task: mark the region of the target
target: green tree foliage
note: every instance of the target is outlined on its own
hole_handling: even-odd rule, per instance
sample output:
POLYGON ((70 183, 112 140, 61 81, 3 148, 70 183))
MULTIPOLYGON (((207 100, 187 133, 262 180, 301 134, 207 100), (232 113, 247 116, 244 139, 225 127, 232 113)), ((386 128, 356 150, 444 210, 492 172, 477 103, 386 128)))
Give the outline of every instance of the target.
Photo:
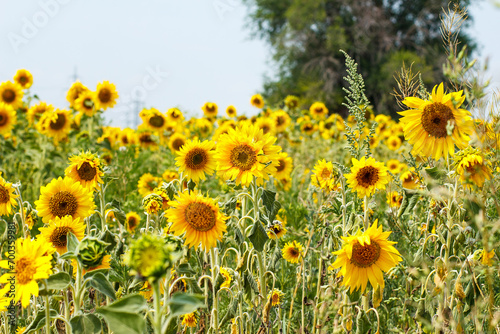
MULTIPOLYGON (((344 56, 339 52, 340 48, 350 54, 359 65, 366 82, 367 96, 374 106, 377 113, 386 113, 394 115, 398 108, 391 94, 395 85, 394 74, 404 63, 408 66, 412 65, 413 72, 419 71, 425 84, 432 85, 443 79, 442 66, 446 59, 446 54, 442 44, 440 30, 443 8, 457 6, 463 8, 469 5, 470 0, 457 0, 449 4, 447 0, 367 0, 361 1, 339 0, 245 0, 249 5, 251 13, 251 21, 256 37, 264 39, 272 46, 278 69, 276 78, 267 78, 264 88, 266 98, 271 103, 280 103, 289 93, 302 97, 305 107, 316 100, 324 101, 332 112, 346 113, 342 106, 342 89, 345 73, 344 56)), ((462 30, 459 36, 459 41, 464 44, 468 44, 470 50, 474 49, 474 44, 462 30)), ((471 19, 466 19, 465 24, 469 23, 471 19)))

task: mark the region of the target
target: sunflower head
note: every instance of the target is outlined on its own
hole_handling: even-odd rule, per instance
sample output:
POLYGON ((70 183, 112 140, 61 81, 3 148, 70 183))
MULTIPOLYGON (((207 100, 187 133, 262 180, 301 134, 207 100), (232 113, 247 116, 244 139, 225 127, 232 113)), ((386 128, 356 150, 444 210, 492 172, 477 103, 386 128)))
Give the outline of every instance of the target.
POLYGON ((178 133, 174 133, 170 138, 168 144, 169 147, 173 153, 177 152, 178 151, 186 144, 187 140, 186 136, 185 136, 182 134, 178 133))
POLYGON ((232 105, 231 105, 226 108, 226 115, 231 118, 233 118, 237 116, 237 112, 236 108, 232 105))
POLYGON ((138 189, 139 193, 143 196, 145 196, 153 192, 155 188, 161 185, 162 184, 162 180, 160 177, 156 177, 149 173, 144 173, 140 178, 138 182, 138 189))
POLYGON ((403 197, 403 196, 396 191, 392 191, 387 193, 387 203, 388 203, 390 207, 400 207, 402 203, 403 197))
POLYGON ((264 106, 264 102, 263 98, 261 94, 256 94, 252 96, 250 100, 251 105, 257 108, 262 109, 264 106))
POLYGON ((118 98, 118 92, 117 94, 116 86, 108 81, 103 82, 98 84, 96 90, 95 95, 96 109, 101 110, 105 110, 111 108, 115 105, 118 98))
POLYGON ((274 239, 281 238, 288 231, 285 227, 285 223, 281 221, 276 219, 266 227, 268 228, 267 234, 269 238, 274 239))
POLYGON ((156 108, 149 109, 145 109, 140 113, 142 121, 143 119, 143 124, 146 129, 157 132, 163 132, 166 128, 168 124, 168 121, 166 116, 156 108))
POLYGON ((0 84, 0 102, 10 106, 15 110, 22 107, 23 103, 22 98, 23 100, 23 93, 22 86, 15 82, 7 81, 0 84))
POLYGON ((285 98, 284 102, 287 108, 290 109, 294 109, 298 107, 299 103, 299 98, 295 96, 291 95, 289 95, 285 98))
POLYGON ((26 89, 30 88, 33 83, 33 77, 31 73, 27 70, 23 69, 19 69, 16 73, 14 77, 14 81, 19 84, 22 88, 26 89))
POLYGON ((4 135, 5 136, 10 134, 14 126, 17 122, 17 115, 14 109, 9 105, 2 102, 0 102, 0 134, 4 135))
POLYGON ((415 189, 419 187, 420 179, 413 167, 408 170, 402 173, 400 177, 400 179, 404 188, 411 189, 415 189))
POLYGON ((357 192, 359 198, 362 198, 366 196, 370 196, 378 189, 385 189, 386 184, 389 182, 389 176, 386 168, 383 163, 377 161, 371 157, 367 159, 363 156, 359 161, 354 158, 352 160, 353 166, 350 174, 345 175, 348 184, 350 188, 357 192))
POLYGON ((80 183, 84 187, 90 190, 98 189, 103 182, 102 178, 104 174, 102 165, 97 155, 93 154, 89 152, 83 152, 78 155, 70 157, 70 165, 65 171, 65 175, 80 183))
POLYGON ((75 109, 83 114, 87 115, 88 117, 92 117, 95 113, 97 109, 96 108, 96 95, 94 92, 88 91, 83 91, 83 92, 79 94, 78 98, 75 101, 73 105, 74 109, 75 109))
POLYGON ((219 274, 223 277, 224 281, 221 286, 221 288, 225 288, 223 287, 229 288, 231 284, 232 278, 228 268, 222 267, 221 266, 219 274))
POLYGON ((469 147, 458 152, 455 156, 453 166, 459 176, 462 183, 467 189, 472 189, 475 185, 480 188, 481 188, 486 180, 490 180, 492 176, 491 163, 482 151, 476 148, 469 147))
POLYGON ((56 144, 60 141, 67 139, 67 137, 71 129, 71 123, 73 117, 71 111, 65 110, 56 109, 56 110, 43 113, 37 125, 37 130, 41 133, 47 136, 52 138, 56 144))
POLYGON ((268 299, 271 299, 272 306, 277 306, 281 304, 282 303, 284 294, 281 290, 277 289, 274 289, 268 293, 268 299))
POLYGON ((203 112, 206 117, 213 117, 217 116, 218 112, 218 105, 212 102, 206 102, 202 107, 203 112))
POLYGON ((2 177, 0 171, 0 216, 4 216, 12 214, 12 207, 17 206, 16 198, 19 196, 16 194, 14 194, 14 188, 12 184, 7 182, 2 177))
POLYGON ((182 316, 182 325, 188 327, 196 327, 197 323, 196 314, 195 312, 187 314, 186 314, 182 316))
POLYGON ((292 263, 299 263, 303 256, 303 245, 297 241, 293 240, 293 241, 286 243, 282 250, 282 254, 284 259, 289 262, 292 263))
POLYGON ((79 218, 75 219, 68 215, 61 218, 57 217, 56 216, 54 220, 50 220, 46 227, 43 227, 39 229, 46 242, 52 244, 59 254, 63 254, 67 252, 68 232, 74 234, 78 240, 82 240, 84 236, 86 228, 85 222, 79 218))
POLYGON ((197 139, 191 141, 187 141, 176 153, 177 154, 176 161, 176 165, 179 166, 179 172, 183 172, 187 174, 188 178, 197 183, 200 179, 205 180, 205 174, 212 175, 216 167, 216 162, 214 157, 215 153, 214 149, 215 147, 215 143, 211 141, 205 141, 201 142, 197 139))
POLYGON ((128 232, 130 233, 134 233, 135 229, 139 226, 141 220, 139 215, 135 212, 130 212, 126 214, 126 225, 125 223, 128 232))
POLYGON ((79 81, 75 81, 72 85, 68 91, 66 97, 67 101, 69 102, 71 107, 74 107, 74 104, 76 100, 77 100, 81 93, 88 91, 90 90, 79 81))
POLYGON ((30 107, 27 113, 27 117, 30 124, 31 125, 35 124, 45 112, 52 112, 55 108, 51 105, 49 105, 44 102, 38 102, 40 103, 34 105, 30 107))
POLYGON ((157 213, 161 210, 163 209, 163 204, 164 202, 163 197, 155 193, 151 193, 145 197, 144 198, 142 202, 142 205, 145 211, 149 214, 153 214, 157 213))
POLYGON ((401 146, 402 142, 399 136, 397 136, 393 135, 389 137, 386 142, 387 146, 390 150, 394 151, 398 150, 401 146))
POLYGON ((328 116, 328 112, 329 112, 324 103, 320 102, 314 102, 310 107, 309 111, 312 118, 319 120, 324 119, 328 116))
POLYGON ((150 281, 156 281, 163 277, 166 273, 173 265, 176 257, 173 253, 174 247, 170 244, 166 243, 164 239, 159 236, 147 234, 143 234, 140 238, 133 242, 126 256, 126 264, 131 267, 134 272, 142 278, 148 279, 150 281))
POLYGON ((291 123, 291 118, 287 112, 283 110, 278 110, 274 112, 269 116, 272 118, 275 124, 275 131, 279 133, 284 131, 288 128, 291 123))
POLYGON ((79 243, 78 247, 77 256, 84 269, 88 271, 96 268, 102 265, 105 259, 106 255, 106 249, 110 244, 96 238, 87 236, 79 243))

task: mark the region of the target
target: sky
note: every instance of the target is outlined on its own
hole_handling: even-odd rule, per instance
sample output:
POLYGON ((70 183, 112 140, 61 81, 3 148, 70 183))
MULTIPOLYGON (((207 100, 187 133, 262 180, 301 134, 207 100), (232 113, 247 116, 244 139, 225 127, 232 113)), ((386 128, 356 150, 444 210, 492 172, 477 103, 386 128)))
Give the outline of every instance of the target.
MULTIPOLYGON (((119 1, 89 0, 28 0, 18 1, 0 0, 0 82, 10 80, 18 68, 27 68, 35 76, 32 90, 43 100, 59 108, 67 108, 66 92, 76 77, 94 91, 98 83, 107 80, 116 84, 120 96, 116 107, 105 112, 106 119, 114 126, 134 126, 136 107, 157 108, 162 112, 174 106, 191 115, 202 115, 201 106, 207 101, 216 102, 222 111, 232 103, 240 113, 252 114, 256 111, 249 103, 250 97, 261 90, 265 76, 273 76, 275 68, 271 60, 271 50, 263 41, 251 38, 251 30, 248 26, 248 8, 239 0, 150 0, 146 1, 126 0, 119 1)), ((477 39, 480 49, 479 61, 483 63, 488 56, 490 65, 487 76, 492 78, 492 86, 500 87, 500 44, 497 36, 500 31, 500 9, 484 0, 468 9, 475 20, 468 32, 477 39)))

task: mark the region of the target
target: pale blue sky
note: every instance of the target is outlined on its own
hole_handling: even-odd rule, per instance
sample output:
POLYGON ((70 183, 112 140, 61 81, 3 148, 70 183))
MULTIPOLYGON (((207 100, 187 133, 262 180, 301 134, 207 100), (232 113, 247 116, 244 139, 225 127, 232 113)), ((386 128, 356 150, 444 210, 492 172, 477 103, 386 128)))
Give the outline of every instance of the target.
MULTIPOLYGON (((245 28, 247 9, 239 0, 210 0, 154 1, 40 0, 18 1, 0 0, 0 81, 10 80, 18 68, 26 68, 33 73, 35 82, 32 89, 44 100, 60 108, 66 108, 65 94, 71 83, 75 67, 81 81, 92 90, 99 81, 108 80, 116 84, 120 95, 119 103, 114 109, 106 112, 107 117, 114 125, 125 126, 132 120, 128 115, 133 109, 131 101, 136 97, 143 99, 146 107, 156 107, 163 112, 174 105, 191 114, 201 114, 200 106, 206 101, 216 102, 223 111, 228 104, 234 104, 239 112, 256 112, 249 104, 250 96, 261 89, 264 75, 274 74, 270 51, 263 41, 250 39, 250 30, 245 28)), ((500 28, 500 11, 486 0, 470 9, 475 21, 471 31, 481 46, 481 59, 490 56, 490 73, 496 86, 500 88, 500 46, 497 39, 500 28)))

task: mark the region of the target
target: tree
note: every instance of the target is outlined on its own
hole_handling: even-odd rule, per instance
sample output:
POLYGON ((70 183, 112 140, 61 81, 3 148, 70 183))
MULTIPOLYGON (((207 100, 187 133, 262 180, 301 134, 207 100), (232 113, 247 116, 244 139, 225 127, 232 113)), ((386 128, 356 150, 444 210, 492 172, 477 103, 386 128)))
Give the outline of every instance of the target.
MULTIPOLYGON (((442 44, 440 31, 442 10, 449 5, 463 8, 469 5, 469 0, 457 0, 450 4, 445 0, 245 0, 249 5, 251 13, 250 18, 255 37, 265 39, 275 51, 273 57, 277 65, 277 79, 265 79, 264 94, 270 103, 279 103, 288 95, 292 94, 301 97, 305 107, 317 100, 324 101, 332 112, 345 113, 342 107, 343 95, 344 57, 338 50, 343 49, 356 60, 365 79, 368 97, 377 112, 395 115, 398 109, 394 99, 391 95, 395 83, 393 75, 405 63, 407 67, 413 64, 413 71, 420 71, 424 84, 433 85, 443 79, 442 66, 447 57, 442 44)), ((469 50, 473 50, 475 46, 469 37, 461 30, 459 37, 460 42, 468 44, 469 50)), ((466 24, 471 21, 468 17, 466 24)))

